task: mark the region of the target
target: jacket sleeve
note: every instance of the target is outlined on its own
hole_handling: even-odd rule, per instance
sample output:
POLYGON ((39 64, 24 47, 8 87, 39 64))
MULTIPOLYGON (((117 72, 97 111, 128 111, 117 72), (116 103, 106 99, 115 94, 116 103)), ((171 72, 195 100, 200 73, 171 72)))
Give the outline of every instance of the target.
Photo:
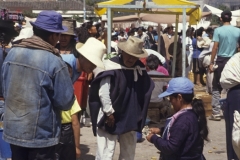
POLYGON ((102 79, 100 83, 99 95, 101 103, 102 103, 102 109, 104 113, 108 116, 114 113, 114 108, 113 110, 112 103, 110 97, 110 82, 111 78, 110 77, 106 77, 102 79))
POLYGON ((183 124, 184 122, 176 122, 174 126, 170 129, 170 135, 169 140, 165 140, 160 137, 156 136, 158 135, 153 135, 151 138, 151 143, 153 143, 157 149, 161 151, 163 153, 167 155, 175 154, 179 149, 181 149, 182 144, 184 143, 186 138, 188 134, 188 129, 189 127, 185 124, 183 124))
POLYGON ((53 79, 53 95, 52 100, 53 106, 61 110, 69 110, 72 106, 74 102, 75 99, 73 85, 67 69, 67 66, 64 67, 55 73, 55 75, 53 79))

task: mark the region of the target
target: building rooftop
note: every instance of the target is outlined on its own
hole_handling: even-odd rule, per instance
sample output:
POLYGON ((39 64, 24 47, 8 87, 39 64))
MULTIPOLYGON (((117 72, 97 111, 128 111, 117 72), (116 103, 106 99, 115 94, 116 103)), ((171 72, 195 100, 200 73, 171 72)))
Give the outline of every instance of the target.
MULTIPOLYGON (((11 1, 8 2, 4 1, 0 1, 0 4, 1 8, 7 8, 11 10, 21 10, 21 11, 26 9, 35 10, 83 10, 83 3, 80 1, 31 1, 23 2, 19 1, 15 2, 11 1)), ((86 5, 86 10, 93 10, 93 7, 86 5)))

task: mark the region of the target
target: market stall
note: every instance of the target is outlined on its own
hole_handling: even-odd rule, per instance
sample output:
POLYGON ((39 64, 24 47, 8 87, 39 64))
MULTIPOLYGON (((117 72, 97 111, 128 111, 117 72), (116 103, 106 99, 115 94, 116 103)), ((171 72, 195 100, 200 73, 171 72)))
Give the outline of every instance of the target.
MULTIPOLYGON (((150 14, 156 14, 173 15, 175 16, 176 30, 178 29, 178 24, 180 19, 180 15, 182 15, 183 31, 183 39, 187 38, 186 37, 186 28, 187 16, 189 16, 189 23, 193 25, 193 24, 197 24, 197 23, 201 18, 201 10, 199 5, 192 2, 187 1, 183 0, 160 0, 162 1, 156 0, 151 0, 155 3, 153 4, 148 2, 148 0, 144 0, 141 4, 137 5, 128 4, 134 0, 110 0, 112 1, 101 2, 103 3, 98 3, 95 7, 95 13, 99 15, 105 14, 107 12, 108 22, 107 20, 108 32, 108 53, 110 53, 111 49, 110 42, 111 44, 111 33, 113 14, 114 11, 127 12, 135 13, 139 14, 143 13, 150 14), (158 9, 157 11, 154 9, 158 9)), ((186 69, 185 65, 186 61, 186 53, 185 55, 186 47, 186 43, 184 40, 182 45, 183 54, 182 59, 183 65, 183 69, 182 76, 185 76, 186 69)), ((177 36, 177 32, 175 32, 175 40, 173 60, 173 68, 175 68, 176 60, 176 54, 177 36)), ((173 76, 174 74, 174 69, 173 71, 173 76)))

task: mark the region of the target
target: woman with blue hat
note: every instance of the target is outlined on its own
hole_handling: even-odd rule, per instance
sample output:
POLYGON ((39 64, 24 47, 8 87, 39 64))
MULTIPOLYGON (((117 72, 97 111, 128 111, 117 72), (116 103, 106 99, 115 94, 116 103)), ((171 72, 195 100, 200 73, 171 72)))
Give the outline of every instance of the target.
POLYGON ((169 119, 167 121, 169 122, 164 126, 166 127, 161 129, 155 128, 150 129, 151 133, 147 136, 147 140, 152 143, 161 151, 160 160, 186 160, 184 159, 193 160, 203 160, 205 159, 202 153, 203 152, 204 140, 208 141, 208 130, 204 107, 202 100, 194 99, 194 90, 193 92, 194 85, 189 79, 183 77, 173 78, 169 83, 167 90, 158 96, 161 98, 169 96, 170 101, 176 113, 169 119), (159 134, 162 133, 160 138, 157 134, 159 134))

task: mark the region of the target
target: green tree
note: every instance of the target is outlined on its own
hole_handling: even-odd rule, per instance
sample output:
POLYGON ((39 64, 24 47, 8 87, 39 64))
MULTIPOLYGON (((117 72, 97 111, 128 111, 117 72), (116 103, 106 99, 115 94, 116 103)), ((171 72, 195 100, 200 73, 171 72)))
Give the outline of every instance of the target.
POLYGON ((83 23, 83 17, 79 17, 78 15, 73 15, 72 19, 76 20, 78 22, 83 23))
MULTIPOLYGON (((217 15, 212 15, 211 24, 212 25, 221 25, 221 23, 220 19, 217 15)), ((217 7, 217 8, 224 11, 225 10, 232 10, 227 6, 222 4, 217 7)))
POLYGON ((107 0, 85 0, 87 5, 92 6, 93 6, 97 3, 102 2, 107 0))
POLYGON ((32 13, 32 12, 28 10, 24 10, 23 12, 23 16, 26 16, 30 18, 36 18, 38 14, 32 13))

